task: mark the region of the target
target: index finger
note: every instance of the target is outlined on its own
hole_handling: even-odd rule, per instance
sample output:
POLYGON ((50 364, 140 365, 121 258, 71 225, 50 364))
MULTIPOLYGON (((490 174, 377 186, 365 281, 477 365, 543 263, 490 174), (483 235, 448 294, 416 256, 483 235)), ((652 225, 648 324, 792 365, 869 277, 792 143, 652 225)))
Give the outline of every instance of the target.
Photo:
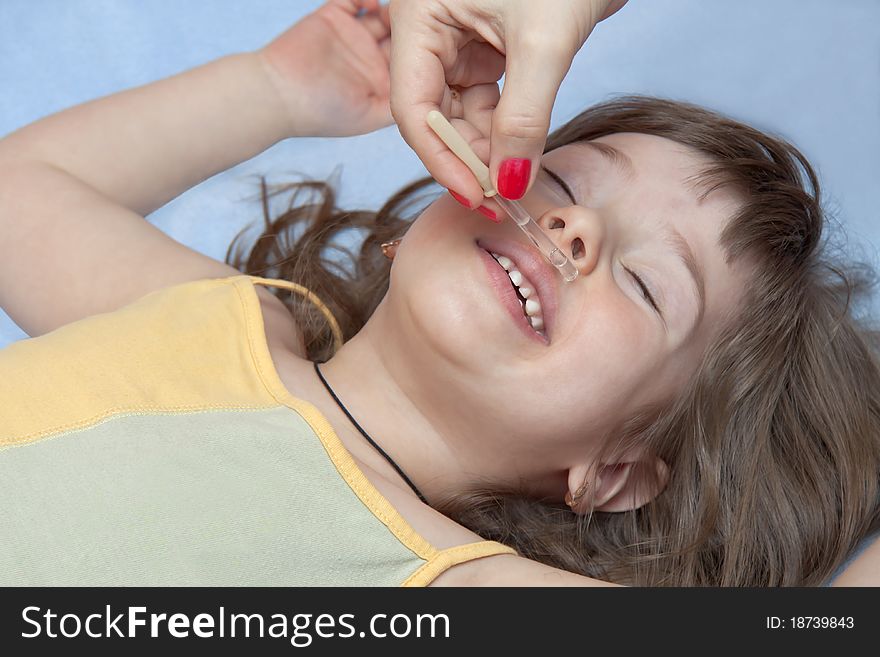
POLYGON ((391 110, 402 136, 422 161, 430 174, 442 185, 473 201, 482 197, 482 189, 470 170, 456 157, 430 129, 426 121, 427 114, 432 110, 442 111, 440 104, 446 90, 446 77, 444 67, 440 57, 418 33, 414 26, 395 31, 394 14, 392 14, 391 95, 391 110))

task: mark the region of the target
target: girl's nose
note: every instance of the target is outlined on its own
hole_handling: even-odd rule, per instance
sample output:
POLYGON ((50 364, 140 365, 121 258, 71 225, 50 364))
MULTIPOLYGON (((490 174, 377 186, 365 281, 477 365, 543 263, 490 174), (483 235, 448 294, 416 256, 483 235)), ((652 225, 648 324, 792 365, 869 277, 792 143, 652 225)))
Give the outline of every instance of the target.
POLYGON ((598 213, 595 209, 578 206, 569 206, 548 211, 537 220, 539 224, 547 233, 550 238, 574 264, 580 275, 588 275, 596 266, 604 238, 604 229, 598 213))

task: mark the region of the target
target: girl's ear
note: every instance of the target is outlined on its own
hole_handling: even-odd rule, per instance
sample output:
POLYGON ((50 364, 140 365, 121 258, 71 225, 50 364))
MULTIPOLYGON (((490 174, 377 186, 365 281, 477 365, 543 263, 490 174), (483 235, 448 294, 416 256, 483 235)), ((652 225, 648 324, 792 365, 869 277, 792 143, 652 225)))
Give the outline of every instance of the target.
POLYGON ((640 461, 619 463, 603 466, 596 479, 596 487, 593 508, 598 511, 621 512, 636 509, 655 499, 665 488, 668 481, 668 468, 661 458, 653 457, 652 462, 640 461))
POLYGON ((580 467, 572 468, 569 472, 569 489, 574 492, 566 499, 572 499, 571 509, 576 513, 587 514, 592 510, 608 512, 623 512, 639 508, 656 498, 665 488, 668 482, 669 472, 668 466, 658 456, 645 460, 622 462, 603 465, 592 478, 580 467))

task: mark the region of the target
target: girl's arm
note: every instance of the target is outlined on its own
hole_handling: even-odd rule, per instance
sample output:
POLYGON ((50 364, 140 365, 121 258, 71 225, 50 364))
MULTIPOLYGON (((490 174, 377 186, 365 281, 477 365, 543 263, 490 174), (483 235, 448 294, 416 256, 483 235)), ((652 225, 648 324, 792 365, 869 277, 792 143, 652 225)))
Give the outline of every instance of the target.
POLYGON ((80 105, 34 123, 0 140, 0 306, 30 335, 39 334, 88 315, 113 310, 153 290, 186 280, 233 275, 237 270, 182 246, 141 218, 204 179, 257 154, 284 138, 296 136, 359 134, 390 123, 387 84, 387 16, 373 1, 333 0, 260 51, 229 56, 165 80, 80 105), (364 17, 355 16, 360 9, 371 10, 364 17))
POLYGON ((17 176, 30 187, 39 186, 52 169, 68 177, 84 191, 139 215, 146 215, 208 177, 257 154, 285 137, 297 135, 258 52, 229 56, 160 81, 76 106, 23 128, 0 141, 0 162, 6 174, 29 169, 17 176))
POLYGON ((0 141, 0 305, 23 330, 33 337, 83 317, 119 308, 153 290, 187 280, 238 274, 233 268, 182 246, 141 217, 210 175, 261 151, 285 135, 285 116, 256 54, 231 56, 163 81, 83 104, 32 124, 0 141))

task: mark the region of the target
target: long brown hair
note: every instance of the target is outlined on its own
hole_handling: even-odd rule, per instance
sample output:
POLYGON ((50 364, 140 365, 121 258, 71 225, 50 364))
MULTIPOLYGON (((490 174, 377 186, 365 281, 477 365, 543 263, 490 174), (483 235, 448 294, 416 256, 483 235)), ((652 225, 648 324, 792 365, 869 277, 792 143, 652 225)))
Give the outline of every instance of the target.
MULTIPOLYGON (((712 163, 694 181, 703 194, 727 185, 745 199, 722 233, 720 243, 730 263, 747 257, 752 273, 740 312, 719 331, 687 387, 671 402, 628 419, 606 445, 610 452, 638 443, 671 467, 665 491, 645 507, 629 512, 575 515, 559 502, 535 499, 519 490, 482 486, 452 494, 436 508, 486 538, 506 542, 527 557, 574 572, 630 585, 816 585, 825 582, 863 536, 880 528, 880 373, 878 332, 865 320, 856 318, 855 303, 874 286, 873 270, 833 252, 815 171, 792 144, 690 103, 629 95, 590 108, 549 136, 546 150, 615 133, 632 132, 662 136, 695 149, 712 163)), ((334 312, 347 340, 361 329, 387 291, 390 263, 380 254, 379 243, 402 235, 430 192, 430 179, 403 188, 377 212, 345 212, 336 208, 333 191, 326 183, 297 183, 270 190, 263 182, 265 229, 246 257, 232 245, 226 259, 243 272, 293 280, 313 290, 334 312), (356 255, 333 241, 354 226, 368 230, 356 255), (281 192, 293 192, 289 209, 273 220, 268 213, 268 197, 281 192), (348 256, 347 269, 326 255, 328 248, 348 256)), ((333 354, 330 329, 312 307, 282 291, 277 292, 300 321, 310 359, 325 360, 333 354)))

